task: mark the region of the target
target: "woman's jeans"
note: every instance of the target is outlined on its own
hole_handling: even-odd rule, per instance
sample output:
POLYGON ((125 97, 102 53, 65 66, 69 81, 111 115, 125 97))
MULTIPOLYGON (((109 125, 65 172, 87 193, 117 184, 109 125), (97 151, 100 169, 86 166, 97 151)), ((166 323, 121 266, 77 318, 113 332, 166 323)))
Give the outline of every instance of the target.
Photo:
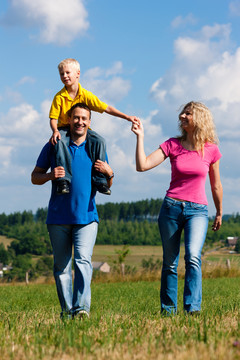
POLYGON ((191 202, 179 201, 165 197, 160 212, 158 221, 160 233, 162 239, 163 251, 163 262, 160 297, 161 301, 161 310, 171 314, 177 312, 177 297, 178 279, 177 270, 179 258, 180 246, 180 241, 182 230, 184 230, 185 252, 185 281, 183 301, 184 309, 188 312, 200 311, 201 307, 202 293, 201 253, 208 227, 208 211, 207 206, 191 202))
POLYGON ((91 295, 91 288, 92 268, 91 259, 97 234, 98 226, 98 222, 93 222, 87 225, 48 225, 49 234, 53 250, 54 260, 54 275, 59 299, 62 310, 62 315, 65 313, 69 313, 73 315, 77 313, 81 310, 90 311, 91 295), (75 272, 74 283, 74 289, 72 292, 72 245, 74 248, 74 268, 75 272))

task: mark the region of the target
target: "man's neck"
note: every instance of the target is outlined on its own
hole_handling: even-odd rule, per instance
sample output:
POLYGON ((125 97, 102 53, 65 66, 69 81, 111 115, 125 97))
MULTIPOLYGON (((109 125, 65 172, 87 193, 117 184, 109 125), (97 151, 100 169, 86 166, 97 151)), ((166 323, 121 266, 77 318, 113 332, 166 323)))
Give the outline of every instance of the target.
POLYGON ((71 140, 78 146, 80 146, 86 139, 86 133, 84 136, 78 137, 77 137, 73 135, 71 135, 71 140))

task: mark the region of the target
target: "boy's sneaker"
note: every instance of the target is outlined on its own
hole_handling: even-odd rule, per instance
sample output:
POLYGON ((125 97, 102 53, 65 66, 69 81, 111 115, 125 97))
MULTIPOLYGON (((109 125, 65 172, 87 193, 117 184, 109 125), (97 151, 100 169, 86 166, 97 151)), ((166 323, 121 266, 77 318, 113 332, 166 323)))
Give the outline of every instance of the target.
POLYGON ((62 181, 58 181, 57 186, 57 194, 61 195, 62 194, 68 194, 70 191, 69 186, 69 182, 66 180, 60 180, 62 181))
POLYGON ((111 195, 111 191, 107 185, 103 184, 98 184, 96 187, 97 191, 98 191, 103 194, 107 195, 111 195))

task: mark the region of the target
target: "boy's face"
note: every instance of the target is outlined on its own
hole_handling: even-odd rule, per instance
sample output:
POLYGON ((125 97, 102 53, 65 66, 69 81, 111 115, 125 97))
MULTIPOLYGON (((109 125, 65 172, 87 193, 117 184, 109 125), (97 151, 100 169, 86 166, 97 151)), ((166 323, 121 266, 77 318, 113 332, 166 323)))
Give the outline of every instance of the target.
POLYGON ((76 83, 78 83, 80 74, 80 71, 75 69, 71 64, 69 64, 62 66, 62 67, 59 71, 60 76, 61 80, 66 87, 68 87, 76 83))

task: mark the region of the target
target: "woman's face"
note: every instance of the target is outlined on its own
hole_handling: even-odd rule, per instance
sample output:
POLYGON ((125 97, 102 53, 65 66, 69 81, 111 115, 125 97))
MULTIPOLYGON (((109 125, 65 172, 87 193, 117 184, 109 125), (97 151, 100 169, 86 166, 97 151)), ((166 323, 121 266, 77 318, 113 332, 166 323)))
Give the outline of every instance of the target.
POLYGON ((181 128, 188 132, 194 130, 193 116, 193 112, 191 106, 187 106, 187 107, 183 109, 179 116, 180 124, 181 128))

